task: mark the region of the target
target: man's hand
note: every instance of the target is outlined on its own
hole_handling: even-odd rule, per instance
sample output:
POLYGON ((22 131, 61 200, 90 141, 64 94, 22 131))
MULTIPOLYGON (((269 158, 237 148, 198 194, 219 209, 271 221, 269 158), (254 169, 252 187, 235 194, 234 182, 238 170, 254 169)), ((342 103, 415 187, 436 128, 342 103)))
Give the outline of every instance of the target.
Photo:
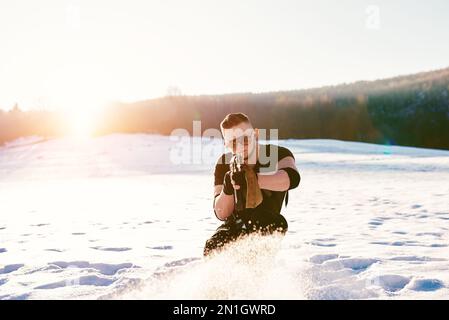
POLYGON ((232 195, 234 192, 234 190, 238 190, 242 187, 241 186, 246 184, 245 172, 243 171, 232 172, 231 170, 226 173, 224 178, 223 189, 224 193, 228 195, 232 195))
POLYGON ((241 156, 240 156, 236 154, 232 158, 229 166, 230 168, 230 176, 232 185, 235 190, 239 190, 243 186, 246 184, 245 173, 246 166, 243 161, 241 156))
POLYGON ((246 181, 245 172, 242 167, 242 171, 237 171, 235 172, 231 171, 230 176, 232 185, 235 190, 239 190, 240 189, 242 185, 246 184, 246 181))

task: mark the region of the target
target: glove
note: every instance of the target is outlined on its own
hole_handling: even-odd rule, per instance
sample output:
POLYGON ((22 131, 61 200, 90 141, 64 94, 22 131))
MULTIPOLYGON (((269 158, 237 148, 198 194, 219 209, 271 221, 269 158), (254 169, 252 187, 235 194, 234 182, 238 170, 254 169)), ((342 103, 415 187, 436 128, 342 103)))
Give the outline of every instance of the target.
POLYGON ((246 185, 245 171, 241 171, 235 172, 227 171, 224 177, 223 186, 223 191, 225 194, 230 195, 234 194, 234 188, 232 183, 232 179, 236 185, 242 186, 246 185))
POLYGON ((233 172, 229 171, 225 174, 223 186, 223 192, 228 195, 234 195, 234 188, 232 182, 233 179, 235 184, 241 186, 240 190, 244 192, 245 196, 244 202, 245 204, 245 208, 254 208, 258 206, 263 200, 263 196, 258 183, 257 176, 253 169, 252 169, 246 165, 242 166, 242 171, 233 172))
POLYGON ((234 182, 234 184, 243 187, 246 183, 246 175, 244 170, 240 171, 236 171, 236 172, 231 171, 230 177, 234 182))

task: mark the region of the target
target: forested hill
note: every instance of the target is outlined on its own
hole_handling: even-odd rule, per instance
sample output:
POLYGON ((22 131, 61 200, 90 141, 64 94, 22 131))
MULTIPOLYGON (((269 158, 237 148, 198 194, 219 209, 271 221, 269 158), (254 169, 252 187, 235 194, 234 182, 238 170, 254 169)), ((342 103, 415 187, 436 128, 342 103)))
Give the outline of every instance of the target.
POLYGON ((248 114, 256 126, 262 128, 279 128, 280 138, 325 138, 449 149, 449 68, 434 71, 374 81, 360 81, 355 83, 311 89, 262 93, 245 93, 221 95, 186 96, 175 95, 162 98, 115 106, 108 115, 103 132, 115 131, 128 132, 154 132, 169 134, 173 128, 192 129, 192 120, 202 120, 202 128, 216 128, 227 113, 240 111, 248 114))
MULTIPOLYGON (((111 105, 102 116, 97 128, 97 134, 106 134, 114 132, 150 132, 164 134, 170 134, 173 129, 182 128, 192 131, 192 120, 202 120, 202 130, 209 128, 218 128, 220 121, 228 112, 243 112, 249 115, 256 127, 263 128, 278 128, 280 138, 325 138, 445 149, 449 149, 449 68, 434 71, 374 81, 360 81, 355 83, 311 89, 260 93, 241 93, 235 94, 188 96, 173 94, 161 98, 131 103, 123 103, 111 105)), ((64 127, 51 112, 23 112, 17 109, 9 112, 0 112, 0 142, 24 135, 58 135, 64 133, 64 127)))

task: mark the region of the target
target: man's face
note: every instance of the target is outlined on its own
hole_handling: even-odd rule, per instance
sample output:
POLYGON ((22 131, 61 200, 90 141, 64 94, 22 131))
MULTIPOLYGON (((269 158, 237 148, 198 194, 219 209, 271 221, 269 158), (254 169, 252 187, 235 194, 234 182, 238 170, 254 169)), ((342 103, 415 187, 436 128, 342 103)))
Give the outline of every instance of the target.
MULTIPOLYGON (((249 158, 251 160, 255 159, 255 153, 257 145, 257 134, 255 130, 249 122, 243 122, 229 129, 223 129, 223 134, 226 147, 234 154, 241 154, 246 162, 249 158)), ((248 163, 252 164, 251 162, 248 163)))

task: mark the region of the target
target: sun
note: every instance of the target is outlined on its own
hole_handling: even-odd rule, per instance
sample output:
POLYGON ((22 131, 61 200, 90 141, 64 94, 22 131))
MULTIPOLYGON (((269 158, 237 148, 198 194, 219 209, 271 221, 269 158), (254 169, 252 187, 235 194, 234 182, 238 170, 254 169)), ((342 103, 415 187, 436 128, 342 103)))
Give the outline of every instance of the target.
POLYGON ((110 84, 102 73, 97 70, 97 72, 91 70, 86 60, 85 63, 73 64, 69 64, 62 67, 54 72, 46 83, 47 90, 51 103, 54 107, 62 112, 65 126, 62 130, 67 136, 83 139, 91 137, 99 123, 99 116, 102 111, 110 100, 110 84))
POLYGON ((65 110, 65 115, 67 126, 66 131, 69 136, 76 139, 80 140, 84 140, 92 137, 98 123, 99 107, 94 107, 82 106, 84 107, 71 108, 65 110))
POLYGON ((69 132, 70 130, 70 135, 76 138, 87 138, 91 136, 93 132, 94 128, 94 116, 93 112, 86 110, 81 111, 73 112, 70 118, 70 125, 69 132))

